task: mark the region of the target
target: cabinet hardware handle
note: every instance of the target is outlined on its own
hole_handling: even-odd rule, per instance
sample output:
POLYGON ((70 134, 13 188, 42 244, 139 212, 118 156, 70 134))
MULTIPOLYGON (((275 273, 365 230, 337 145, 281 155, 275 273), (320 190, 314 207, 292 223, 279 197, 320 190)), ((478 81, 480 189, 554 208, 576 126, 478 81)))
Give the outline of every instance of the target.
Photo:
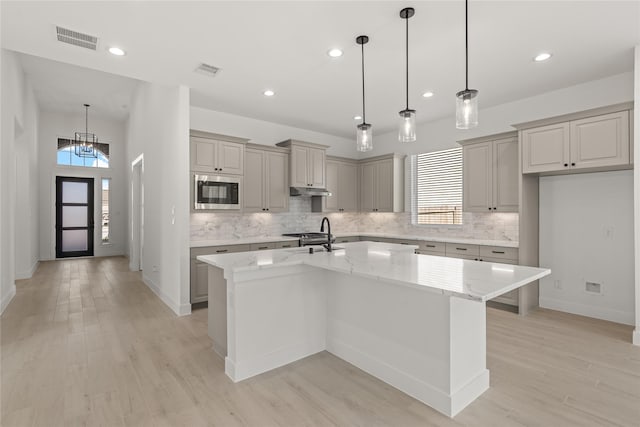
POLYGON ((228 251, 227 249, 222 249, 224 250, 216 250, 217 253, 224 253, 228 251))
POLYGON ((488 210, 492 210, 492 208, 490 207, 488 207, 488 210))
POLYGON ((493 207, 493 210, 497 210, 497 207, 493 207))
POLYGON ((564 167, 568 167, 568 164, 566 163, 564 163, 564 167))
POLYGON ((492 250, 492 253, 497 254, 503 254, 506 252, 502 251, 496 251, 492 250))
POLYGON ((454 249, 458 250, 465 251, 468 249, 466 248, 462 248, 457 247, 454 249))
POLYGON ((292 246, 290 245, 282 245, 282 248, 289 248, 292 246))
POLYGON ((571 163, 571 166, 575 166, 576 164, 575 163, 571 163))
POLYGON ((257 249, 261 250, 268 249, 268 247, 260 247, 257 249))
POLYGON ((434 245, 430 245, 428 244, 424 246, 431 248, 435 248, 437 246, 434 245))
POLYGON ((266 208, 266 211, 269 211, 269 208, 266 208))

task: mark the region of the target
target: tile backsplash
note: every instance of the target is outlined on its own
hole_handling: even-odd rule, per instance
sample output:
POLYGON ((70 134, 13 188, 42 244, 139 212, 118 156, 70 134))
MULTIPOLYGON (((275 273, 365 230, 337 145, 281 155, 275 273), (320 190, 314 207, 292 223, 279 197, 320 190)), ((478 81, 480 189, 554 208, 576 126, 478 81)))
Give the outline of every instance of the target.
POLYGON ((367 232, 401 234, 424 238, 433 237, 450 237, 491 240, 517 241, 519 215, 515 213, 463 213, 463 226, 417 226, 411 224, 411 213, 311 213, 311 199, 304 197, 291 197, 289 212, 283 213, 191 213, 191 241, 276 236, 283 234, 306 231, 318 231, 323 217, 327 216, 331 220, 332 233, 367 232))

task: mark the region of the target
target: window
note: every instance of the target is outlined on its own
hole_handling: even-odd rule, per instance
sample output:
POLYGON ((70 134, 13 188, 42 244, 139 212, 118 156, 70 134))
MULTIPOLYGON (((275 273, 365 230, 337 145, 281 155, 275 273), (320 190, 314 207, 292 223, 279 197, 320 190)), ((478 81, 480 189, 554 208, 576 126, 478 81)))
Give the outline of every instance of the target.
POLYGON ((102 178, 101 207, 101 227, 102 243, 109 243, 110 235, 110 221, 109 198, 110 184, 111 178, 102 178))
POLYGON ((71 140, 68 139, 58 138, 57 165, 105 168, 109 168, 109 144, 101 143, 96 143, 95 147, 97 151, 97 158, 91 157, 81 157, 76 155, 71 140))
POLYGON ((414 224, 462 224, 462 148, 455 148, 446 150, 416 155, 412 160, 414 174, 414 180, 412 211, 414 224))

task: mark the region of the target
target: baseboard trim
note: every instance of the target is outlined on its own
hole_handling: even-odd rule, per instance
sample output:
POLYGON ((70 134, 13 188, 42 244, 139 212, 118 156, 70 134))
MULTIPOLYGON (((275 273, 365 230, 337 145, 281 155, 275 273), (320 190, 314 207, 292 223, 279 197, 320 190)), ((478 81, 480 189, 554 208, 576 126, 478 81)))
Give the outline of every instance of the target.
POLYGON ((16 273, 16 280, 20 280, 27 279, 31 278, 37 269, 39 265, 40 261, 36 260, 31 267, 27 271, 17 272, 16 273))
POLYGON ((576 303, 559 300, 550 298, 540 297, 539 300, 540 307, 560 311, 599 319, 629 325, 634 325, 634 312, 626 312, 605 308, 597 307, 576 303))
POLYGON ((327 343, 327 351, 359 368, 440 412, 450 417, 454 416, 489 388, 489 372, 486 368, 461 388, 450 394, 434 387, 416 378, 381 360, 376 359, 354 347, 338 340, 329 339, 327 343))
POLYGON ((0 302, 0 313, 1 315, 15 296, 16 294, 16 288, 15 284, 12 284, 8 294, 3 297, 2 298, 0 302))
POLYGON ((180 304, 175 302, 156 285, 153 280, 143 274, 142 277, 143 282, 151 289, 154 294, 178 316, 182 316, 191 314, 191 304, 180 304))
POLYGON ((637 346, 640 346, 640 327, 638 327, 634 330, 633 335, 633 344, 637 346))

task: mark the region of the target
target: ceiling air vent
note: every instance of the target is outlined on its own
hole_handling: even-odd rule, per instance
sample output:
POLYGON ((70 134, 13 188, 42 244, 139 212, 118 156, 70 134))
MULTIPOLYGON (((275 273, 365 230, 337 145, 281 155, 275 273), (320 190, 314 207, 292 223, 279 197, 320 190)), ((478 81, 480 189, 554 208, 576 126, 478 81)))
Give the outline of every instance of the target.
POLYGON ((96 50, 98 39, 97 37, 85 34, 75 31, 58 26, 56 26, 56 30, 57 36, 58 41, 93 50, 96 50))
POLYGON ((217 67, 208 64, 202 63, 195 70, 195 71, 209 76, 214 77, 218 74, 217 73, 221 71, 221 69, 217 67))

